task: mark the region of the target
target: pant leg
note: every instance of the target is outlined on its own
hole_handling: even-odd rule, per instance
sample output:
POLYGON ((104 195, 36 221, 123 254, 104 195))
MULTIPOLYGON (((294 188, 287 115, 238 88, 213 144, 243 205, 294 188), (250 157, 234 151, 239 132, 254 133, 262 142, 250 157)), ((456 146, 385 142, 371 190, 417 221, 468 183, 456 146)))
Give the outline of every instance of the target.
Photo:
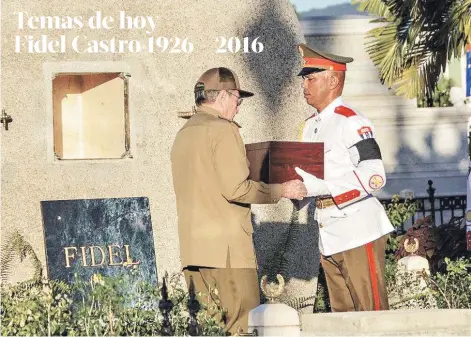
POLYGON ((225 331, 234 336, 238 331, 248 333, 248 316, 249 312, 260 304, 260 297, 257 270, 254 268, 231 268, 230 254, 228 250, 227 255, 226 268, 220 270, 220 296, 223 307, 227 309, 227 315, 225 331))
POLYGON ((260 298, 257 273, 255 268, 220 269, 220 280, 219 294, 222 306, 227 310, 226 330, 232 335, 239 331, 239 327, 244 333, 248 332, 248 316, 249 312, 260 304, 260 298))
POLYGON ((357 311, 388 310, 389 308, 386 285, 384 278, 385 256, 385 247, 388 235, 387 235, 367 244, 341 253, 343 262, 341 270, 342 274, 349 289, 354 303, 355 309, 357 311))
POLYGON ((214 292, 215 287, 216 289, 217 280, 211 276, 211 270, 217 270, 212 268, 207 268, 197 267, 199 268, 185 269, 183 270, 187 286, 188 289, 190 285, 190 276, 193 280, 193 282, 195 289, 195 293, 197 294, 198 300, 204 304, 208 304, 212 302, 216 302, 219 300, 217 295, 214 292))
POLYGON ((344 277, 341 272, 343 262, 341 254, 336 254, 333 256, 321 256, 321 262, 324 272, 327 284, 329 299, 332 312, 339 312, 354 311, 355 309, 351 294, 344 277))
POLYGON ((219 305, 226 310, 225 320, 225 331, 233 335, 240 329, 244 332, 248 332, 248 315, 251 310, 260 304, 260 298, 257 273, 255 268, 199 268, 198 272, 194 272, 186 270, 184 272, 188 285, 190 275, 193 276, 196 291, 202 291, 201 301, 219 301, 219 305), (209 297, 209 289, 217 288, 217 297, 213 293, 209 297))

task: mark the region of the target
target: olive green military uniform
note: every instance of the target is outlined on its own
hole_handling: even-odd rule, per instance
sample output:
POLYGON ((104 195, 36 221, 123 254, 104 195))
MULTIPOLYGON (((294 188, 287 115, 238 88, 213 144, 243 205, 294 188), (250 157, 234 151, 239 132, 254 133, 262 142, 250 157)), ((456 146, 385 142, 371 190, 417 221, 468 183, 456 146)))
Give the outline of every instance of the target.
POLYGON ((250 203, 264 204, 277 203, 281 197, 281 184, 270 185, 248 180, 249 172, 244 143, 239 133, 239 125, 220 116, 218 111, 206 106, 200 106, 178 133, 174 142, 171 153, 173 181, 176 196, 181 260, 187 280, 192 276, 197 290, 207 295, 209 287, 216 287, 221 304, 227 311, 227 330, 234 334, 240 326, 247 333, 247 313, 260 303, 256 269, 257 265, 252 236, 252 229, 250 203))

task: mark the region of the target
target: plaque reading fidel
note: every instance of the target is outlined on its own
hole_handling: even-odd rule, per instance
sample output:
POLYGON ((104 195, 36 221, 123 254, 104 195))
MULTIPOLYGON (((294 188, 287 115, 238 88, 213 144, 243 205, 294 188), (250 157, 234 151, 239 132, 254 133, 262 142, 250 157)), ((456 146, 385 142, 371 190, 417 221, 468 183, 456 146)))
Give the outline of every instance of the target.
POLYGON ((154 245, 148 197, 129 198, 97 199, 74 200, 42 201, 41 205, 44 228, 47 265, 49 278, 72 283, 76 273, 80 279, 88 280, 96 273, 106 276, 116 276, 135 268, 138 280, 157 285, 154 245))

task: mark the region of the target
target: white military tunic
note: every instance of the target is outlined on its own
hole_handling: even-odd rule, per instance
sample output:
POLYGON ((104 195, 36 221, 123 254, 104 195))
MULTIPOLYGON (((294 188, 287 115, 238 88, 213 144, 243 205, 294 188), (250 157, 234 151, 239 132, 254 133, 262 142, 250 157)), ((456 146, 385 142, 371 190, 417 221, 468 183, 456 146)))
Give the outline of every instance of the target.
POLYGON ((322 209, 316 208, 315 218, 319 223, 320 239, 320 250, 323 255, 330 255, 357 247, 372 241, 394 230, 381 203, 371 193, 383 187, 386 181, 383 163, 375 139, 375 130, 369 119, 343 104, 341 97, 338 97, 320 113, 307 119, 302 130, 302 141, 307 142, 324 142, 324 180, 330 193, 334 200, 335 205, 322 209))

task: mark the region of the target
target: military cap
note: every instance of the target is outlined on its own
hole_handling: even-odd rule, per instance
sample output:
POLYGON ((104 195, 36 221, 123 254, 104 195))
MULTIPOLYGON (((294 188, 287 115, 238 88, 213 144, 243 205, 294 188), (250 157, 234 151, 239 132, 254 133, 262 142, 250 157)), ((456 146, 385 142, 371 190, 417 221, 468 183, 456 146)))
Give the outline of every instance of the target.
POLYGON ((199 91, 214 90, 218 91, 221 90, 238 90, 241 97, 249 97, 254 95, 253 93, 241 89, 237 75, 231 70, 227 68, 221 67, 216 68, 212 68, 206 71, 201 75, 196 84, 194 90, 195 92, 199 91))
POLYGON ((354 58, 340 56, 324 52, 308 46, 305 44, 299 44, 298 49, 303 59, 302 68, 298 75, 299 76, 307 75, 311 73, 320 72, 326 70, 342 71, 346 71, 346 64, 352 62, 354 58))

